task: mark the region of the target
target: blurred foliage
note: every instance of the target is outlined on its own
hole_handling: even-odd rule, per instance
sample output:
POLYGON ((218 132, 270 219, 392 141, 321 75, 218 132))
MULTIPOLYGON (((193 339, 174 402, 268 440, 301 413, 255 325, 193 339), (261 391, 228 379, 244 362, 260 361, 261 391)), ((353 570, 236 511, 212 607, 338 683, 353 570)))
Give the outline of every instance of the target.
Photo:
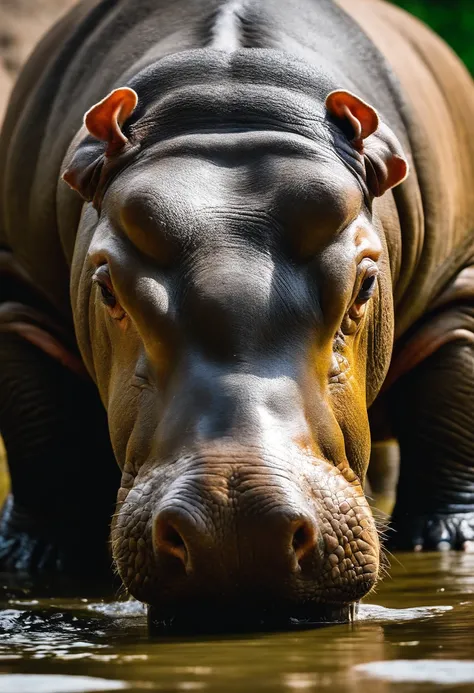
POLYGON ((411 12, 433 28, 436 32, 444 38, 464 61, 474 75, 474 0, 391 0, 396 4, 411 12))

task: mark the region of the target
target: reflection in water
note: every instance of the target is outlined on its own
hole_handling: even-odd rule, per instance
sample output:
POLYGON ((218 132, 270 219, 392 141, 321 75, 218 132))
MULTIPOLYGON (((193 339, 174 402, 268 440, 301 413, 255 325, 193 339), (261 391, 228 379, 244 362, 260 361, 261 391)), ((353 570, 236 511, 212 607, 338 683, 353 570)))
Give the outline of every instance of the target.
MULTIPOLYGON (((448 690, 442 683, 449 679, 456 692, 474 691, 474 640, 472 636, 474 613, 474 554, 417 554, 399 555, 392 568, 391 575, 360 609, 358 621, 354 624, 331 626, 310 631, 195 638, 148 638, 144 609, 137 603, 90 603, 85 600, 4 600, 0 614, 0 671, 5 674, 53 676, 49 690, 63 690, 52 685, 77 685, 79 676, 107 680, 99 690, 111 690, 110 685, 127 686, 127 690, 238 692, 275 692, 326 691, 333 693, 421 693, 435 689, 448 690)), ((34 693, 40 692, 41 679, 29 679, 29 688, 9 685, 17 681, 27 685, 27 679, 0 677, 0 691, 30 691, 32 683, 37 682, 34 693)), ((64 688, 65 693, 70 690, 95 690, 64 688)))
POLYGON ((362 604, 359 610, 358 621, 398 622, 429 618, 445 612, 452 610, 452 606, 443 605, 437 606, 415 607, 400 609, 389 608, 377 605, 367 604, 362 604))
POLYGON ((7 674, 0 677, 0 693, 13 693, 14 691, 20 693, 73 693, 102 692, 116 690, 121 690, 129 688, 128 683, 112 680, 78 676, 35 675, 7 674))
POLYGON ((383 680, 399 682, 418 682, 453 685, 461 683, 474 683, 474 661, 446 660, 437 661, 431 660, 392 660, 381 662, 371 662, 356 666, 353 671, 383 680))

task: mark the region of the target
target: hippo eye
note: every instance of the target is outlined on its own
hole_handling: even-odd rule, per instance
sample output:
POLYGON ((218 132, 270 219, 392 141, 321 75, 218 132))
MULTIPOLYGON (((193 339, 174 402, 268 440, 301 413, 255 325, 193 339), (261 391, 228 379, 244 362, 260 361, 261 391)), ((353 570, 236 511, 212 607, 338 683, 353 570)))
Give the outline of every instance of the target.
POLYGON ((108 307, 113 308, 116 304, 116 300, 115 296, 111 290, 106 286, 97 282, 101 293, 102 302, 108 307))
POLYGON ((363 282, 360 289, 355 302, 359 304, 367 302, 373 295, 375 288, 376 278, 376 274, 371 275, 366 277, 363 282))
POLYGON ((101 265, 94 274, 92 280, 98 287, 101 294, 101 300, 107 307, 112 308, 116 305, 116 298, 113 290, 109 273, 105 265, 101 265))
POLYGON ((111 315, 115 319, 120 320, 126 316, 124 312, 116 298, 113 288, 109 272, 106 265, 101 265, 96 271, 91 280, 97 285, 100 292, 100 297, 102 302, 108 309, 111 315))
POLYGON ((357 323, 363 316, 365 312, 367 303, 374 295, 376 287, 376 280, 378 272, 377 267, 371 263, 371 265, 366 272, 361 284, 357 295, 348 313, 349 318, 357 323))

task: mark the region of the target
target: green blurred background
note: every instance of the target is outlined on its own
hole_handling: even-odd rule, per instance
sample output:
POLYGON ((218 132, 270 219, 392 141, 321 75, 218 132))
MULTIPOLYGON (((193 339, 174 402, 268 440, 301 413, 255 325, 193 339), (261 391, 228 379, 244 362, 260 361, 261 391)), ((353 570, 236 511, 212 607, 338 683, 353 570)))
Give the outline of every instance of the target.
POLYGON ((474 0, 391 0, 396 4, 416 15, 431 27, 446 40, 464 61, 473 75, 474 73, 474 0))

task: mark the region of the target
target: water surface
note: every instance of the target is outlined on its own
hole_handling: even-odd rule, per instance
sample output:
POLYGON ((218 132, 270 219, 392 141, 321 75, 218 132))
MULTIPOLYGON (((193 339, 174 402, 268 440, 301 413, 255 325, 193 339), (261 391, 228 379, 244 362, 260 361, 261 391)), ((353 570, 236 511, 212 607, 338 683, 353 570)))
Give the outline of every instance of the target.
POLYGON ((254 693, 329 691, 333 693, 421 693, 432 690, 474 692, 474 554, 437 554, 402 554, 393 560, 391 575, 362 606, 356 623, 298 632, 188 638, 152 638, 148 636, 144 612, 137 603, 119 604, 98 601, 52 599, 38 601, 25 598, 3 599, 0 616, 0 693, 67 693, 74 691, 196 691, 254 693))

